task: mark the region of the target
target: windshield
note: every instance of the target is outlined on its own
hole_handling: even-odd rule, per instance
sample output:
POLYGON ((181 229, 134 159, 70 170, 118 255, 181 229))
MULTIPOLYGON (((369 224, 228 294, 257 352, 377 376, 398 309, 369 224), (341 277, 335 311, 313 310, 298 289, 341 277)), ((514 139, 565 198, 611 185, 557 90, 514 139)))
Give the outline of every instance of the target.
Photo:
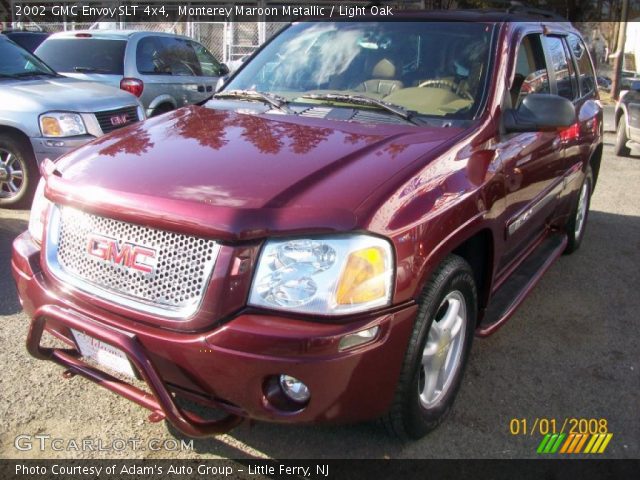
POLYGON ((127 43, 125 40, 117 40, 86 38, 73 38, 69 39, 49 39, 39 46, 35 54, 59 72, 72 73, 94 73, 122 75, 124 70, 124 54, 127 43))
POLYGON ((309 102, 308 95, 314 95, 313 103, 329 102, 325 94, 364 96, 402 107, 408 111, 423 115, 467 119, 474 117, 482 101, 489 62, 493 27, 487 24, 454 22, 370 22, 311 23, 303 22, 292 25, 272 41, 242 70, 225 86, 225 90, 256 90, 261 92, 277 94, 293 102, 309 102))
POLYGON ((10 41, 0 41, 0 77, 17 77, 35 75, 55 75, 55 72, 51 70, 48 66, 27 51, 10 41))

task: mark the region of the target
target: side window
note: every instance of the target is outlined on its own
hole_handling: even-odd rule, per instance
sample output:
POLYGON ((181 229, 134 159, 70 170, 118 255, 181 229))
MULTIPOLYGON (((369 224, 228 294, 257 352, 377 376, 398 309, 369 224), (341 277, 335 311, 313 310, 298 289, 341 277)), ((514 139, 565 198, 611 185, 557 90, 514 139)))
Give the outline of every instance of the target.
POLYGON ((577 64, 579 83, 581 96, 592 95, 595 93, 596 89, 595 75, 593 69, 587 50, 582 40, 576 34, 570 34, 568 37, 568 42, 577 64))
POLYGON ((558 95, 573 101, 579 96, 574 90, 574 78, 571 58, 567 56, 567 52, 565 48, 564 43, 561 37, 548 36, 544 37, 545 45, 551 61, 553 71, 555 76, 558 95))
POLYGON ((170 65, 170 70, 172 75, 201 76, 202 72, 196 55, 189 41, 177 38, 167 37, 161 37, 162 43, 162 47, 161 58, 164 63, 170 65))
POLYGON ((138 72, 142 74, 170 74, 169 66, 161 64, 159 53, 161 49, 159 42, 159 37, 145 37, 139 41, 136 50, 136 62, 138 72))
POLYGON ((200 44, 196 42, 189 42, 194 51, 200 66, 201 76, 219 76, 221 72, 220 71, 220 64, 210 52, 204 47, 200 44))
POLYGON ((136 54, 138 71, 142 74, 199 75, 203 75, 195 52, 189 41, 177 38, 167 37, 146 37, 138 43, 136 54))
POLYGON ((510 90, 512 103, 513 108, 517 108, 526 95, 533 93, 550 93, 548 76, 544 59, 544 55, 540 41, 540 36, 535 34, 525 36, 519 46, 516 61, 516 69, 513 83, 510 90))

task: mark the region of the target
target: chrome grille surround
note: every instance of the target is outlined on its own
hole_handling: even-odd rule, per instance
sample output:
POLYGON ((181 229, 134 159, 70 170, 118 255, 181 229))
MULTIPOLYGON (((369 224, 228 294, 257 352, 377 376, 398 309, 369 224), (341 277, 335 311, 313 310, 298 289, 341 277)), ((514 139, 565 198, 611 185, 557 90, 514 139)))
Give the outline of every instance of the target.
POLYGON ((186 319, 196 313, 206 290, 220 249, 219 244, 212 240, 141 226, 91 214, 66 206, 54 206, 50 210, 48 222, 45 255, 48 268, 56 278, 78 289, 122 306, 150 314, 176 320, 186 319), (95 234, 116 239, 120 242, 129 243, 155 249, 157 253, 157 263, 153 273, 145 273, 91 256, 88 252, 89 236, 95 234))
POLYGON ((132 124, 140 120, 138 112, 138 107, 134 105, 135 106, 131 106, 113 110, 95 112, 94 115, 101 129, 103 134, 109 133, 118 129, 132 124), (126 116, 126 121, 123 123, 115 125, 111 123, 111 117, 122 115, 126 116))

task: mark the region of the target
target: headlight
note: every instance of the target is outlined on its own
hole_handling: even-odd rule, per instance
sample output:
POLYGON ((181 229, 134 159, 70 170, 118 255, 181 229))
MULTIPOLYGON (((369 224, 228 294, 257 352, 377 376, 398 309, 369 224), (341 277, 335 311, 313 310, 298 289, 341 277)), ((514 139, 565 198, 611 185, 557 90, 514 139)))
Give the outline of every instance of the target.
POLYGON ((83 119, 79 114, 66 112, 49 112, 39 117, 40 127, 42 134, 46 137, 65 137, 81 135, 86 133, 86 128, 83 119))
POLYGON ((359 312, 390 304, 392 289, 393 257, 390 243, 382 239, 366 235, 351 235, 288 240, 269 240, 262 251, 249 298, 249 305, 309 314, 332 315, 359 312))
POLYGON ((42 243, 45 219, 51 202, 44 196, 45 185, 46 183, 44 178, 41 178, 38 184, 35 194, 30 214, 28 229, 32 237, 38 244, 42 243))

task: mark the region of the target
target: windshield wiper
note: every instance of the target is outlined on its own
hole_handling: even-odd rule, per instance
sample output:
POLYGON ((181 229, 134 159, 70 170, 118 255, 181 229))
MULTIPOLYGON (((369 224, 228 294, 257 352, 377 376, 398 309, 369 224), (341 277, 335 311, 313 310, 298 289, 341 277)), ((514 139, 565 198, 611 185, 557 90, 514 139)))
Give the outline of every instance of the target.
POLYGON ((242 99, 242 98, 261 101, 289 114, 296 114, 287 105, 289 101, 282 97, 274 94, 256 91, 254 90, 229 90, 217 93, 212 96, 212 98, 237 98, 242 99))
POLYGON ((105 73, 107 74, 112 72, 108 71, 110 70, 93 67, 85 66, 76 66, 78 67, 74 67, 74 71, 80 73, 105 73))
POLYGON ((404 119, 405 120, 416 125, 420 125, 423 124, 414 119, 414 114, 408 111, 403 107, 373 98, 364 96, 347 94, 337 94, 329 93, 327 94, 313 94, 303 95, 302 98, 317 100, 326 100, 341 103, 345 103, 378 108, 384 110, 404 119))

